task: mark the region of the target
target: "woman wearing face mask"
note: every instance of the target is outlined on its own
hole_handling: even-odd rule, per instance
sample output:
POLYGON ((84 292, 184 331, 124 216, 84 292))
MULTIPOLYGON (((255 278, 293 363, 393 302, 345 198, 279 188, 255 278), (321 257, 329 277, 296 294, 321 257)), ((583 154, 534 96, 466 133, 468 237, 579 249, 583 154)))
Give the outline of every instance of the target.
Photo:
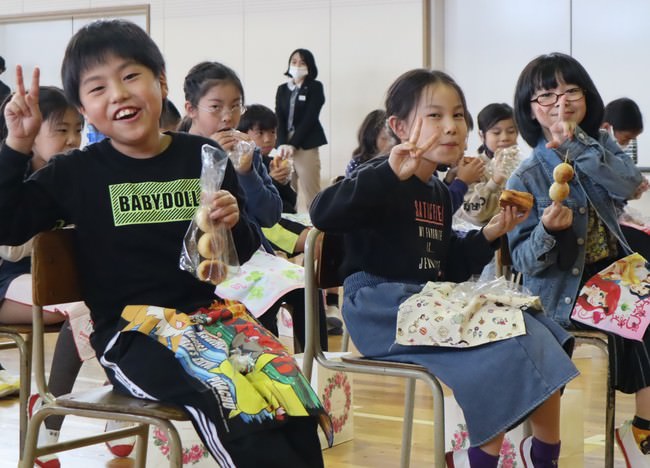
POLYGON ((275 111, 278 119, 277 136, 277 145, 282 155, 293 156, 294 170, 292 184, 298 193, 297 208, 299 212, 306 212, 315 196, 320 190, 320 168, 319 147, 328 143, 318 116, 325 101, 322 83, 316 80, 318 70, 312 53, 306 49, 297 49, 290 54, 287 70, 284 74, 289 78, 287 83, 280 85, 277 90, 275 111))

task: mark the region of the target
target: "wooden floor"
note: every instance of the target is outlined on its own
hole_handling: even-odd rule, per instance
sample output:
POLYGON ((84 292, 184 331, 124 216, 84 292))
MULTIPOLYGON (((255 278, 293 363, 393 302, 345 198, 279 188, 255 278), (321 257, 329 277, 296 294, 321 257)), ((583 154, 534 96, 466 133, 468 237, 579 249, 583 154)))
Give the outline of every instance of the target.
MULTIPOLYGON (((400 379, 380 377, 353 375, 354 395, 354 439, 324 451, 325 466, 333 468, 354 467, 396 467, 399 463, 403 383, 400 379)), ((582 374, 569 385, 568 389, 582 392, 581 400, 584 417, 584 463, 564 460, 559 466, 570 468, 579 466, 602 468, 604 456, 604 401, 606 360, 598 349, 586 345, 577 350, 574 360, 582 374)), ((433 466, 431 443, 433 436, 431 397, 426 388, 418 386, 416 392, 416 406, 412 460, 411 467, 433 466)), ((3 437, 0 446, 0 468, 16 466, 18 458, 18 398, 0 399, 0 433, 3 437)), ((132 467, 132 459, 113 459, 103 444, 59 454, 63 468, 118 467, 132 467)), ((62 439, 104 429, 102 422, 71 417, 66 419, 62 432, 62 439)), ((94 360, 85 364, 76 385, 75 390, 101 385, 104 379, 98 363, 94 360)), ((618 393, 616 425, 630 417, 633 411, 633 397, 618 393)), ((17 351, 12 350, 0 352, 0 361, 4 366, 17 374, 18 370, 17 351)), ((626 467, 620 453, 616 448, 615 467, 626 467)), ((48 334, 46 348, 50 356, 55 337, 48 334)), ((339 338, 334 336, 331 340, 331 349, 339 349, 339 338)))

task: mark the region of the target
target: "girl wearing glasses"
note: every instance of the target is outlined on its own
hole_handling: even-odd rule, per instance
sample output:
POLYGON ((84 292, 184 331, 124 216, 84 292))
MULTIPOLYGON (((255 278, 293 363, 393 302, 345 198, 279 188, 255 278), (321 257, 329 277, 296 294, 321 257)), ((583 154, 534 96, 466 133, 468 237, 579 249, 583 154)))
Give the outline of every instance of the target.
POLYGON ((246 209, 253 219, 266 251, 272 254, 273 248, 265 239, 260 228, 269 228, 279 221, 282 210, 282 201, 264 164, 260 150, 256 149, 248 134, 236 130, 244 109, 244 92, 242 84, 234 70, 220 63, 206 61, 193 66, 184 79, 185 109, 191 123, 188 133, 212 138, 227 152, 235 151, 239 141, 252 142, 244 149, 240 148, 241 155, 235 166, 239 182, 246 195, 246 209))
MULTIPOLYGON (((554 53, 537 57, 526 66, 518 80, 515 93, 515 119, 524 140, 533 148, 533 152, 515 171, 508 181, 507 188, 531 192, 536 200, 529 217, 507 234, 514 267, 523 274, 525 286, 540 297, 547 313, 565 328, 577 327, 569 318, 579 291, 586 280, 617 259, 631 252, 617 221, 619 211, 628 199, 639 197, 648 188, 648 184, 632 161, 620 148, 608 133, 599 131, 604 111, 603 102, 591 78, 581 64, 567 54, 554 53), (549 193, 554 167, 565 160, 574 167, 575 175, 570 183, 569 197, 561 203, 550 200, 549 193)), ((627 466, 650 467, 650 455, 643 449, 650 441, 650 336, 646 335, 643 343, 614 335, 613 363, 616 389, 629 394, 636 393, 636 413, 632 423, 627 422, 616 431, 617 440, 627 460, 627 466)))

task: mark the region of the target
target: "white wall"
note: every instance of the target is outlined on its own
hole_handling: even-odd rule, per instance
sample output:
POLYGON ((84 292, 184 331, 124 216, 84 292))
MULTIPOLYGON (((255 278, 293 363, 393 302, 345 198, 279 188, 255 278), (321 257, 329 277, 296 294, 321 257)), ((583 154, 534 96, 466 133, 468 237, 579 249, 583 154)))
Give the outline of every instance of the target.
MULTIPOLYGON (((244 84, 247 104, 261 103, 273 108, 276 88, 286 79, 283 75, 291 51, 299 47, 310 49, 314 54, 327 100, 320 117, 330 144, 320 149, 324 181, 342 173, 355 145, 358 126, 369 111, 382 106, 385 91, 393 80, 406 69, 422 66, 422 0, 154 0, 149 2, 151 15, 150 33, 165 55, 170 86, 170 98, 181 110, 184 103, 182 87, 183 78, 191 66, 203 60, 221 61, 237 71, 244 84)), ((0 14, 4 15, 142 4, 144 0, 0 0, 0 14)), ((39 37, 39 28, 21 33, 30 50, 44 54, 49 61, 60 62, 67 40, 50 47, 52 37, 39 37), (49 47, 34 50, 34 44, 47 42, 49 47), (60 56, 50 53, 60 49, 60 56)), ((10 70, 21 61, 20 53, 6 48, 0 28, 0 55, 4 57, 10 70)), ((47 84, 61 84, 57 73, 52 73, 47 84)), ((1 78, 13 87, 12 73, 5 73, 1 78)))
MULTIPOLYGON (((650 11, 650 3, 645 0, 626 0, 623 4, 604 0, 357 0, 150 0, 150 33, 161 48, 167 60, 172 100, 181 108, 183 104, 182 81, 190 67, 201 60, 220 60, 235 69, 243 80, 248 104, 258 102, 273 107, 276 87, 281 83, 289 52, 298 47, 310 48, 315 55, 326 94, 326 104, 320 116, 330 142, 321 152, 324 180, 341 173, 355 145, 357 128, 367 112, 382 105, 385 89, 402 71, 423 65, 422 2, 431 2, 433 16, 442 20, 433 24, 432 63, 453 75, 464 89, 473 115, 490 102, 512 102, 515 82, 521 70, 535 56, 553 51, 571 53, 579 59, 591 74, 605 101, 625 95, 635 99, 650 120, 650 91, 644 78, 650 75, 650 66, 642 53, 650 47, 650 30, 646 24, 650 11)), ((139 4, 146 0, 0 0, 0 14, 6 15, 139 4)), ((40 37, 41 31, 18 32, 27 49, 43 53, 47 61, 60 61, 55 51, 65 47, 53 37, 40 37)), ((646 131, 639 139, 640 165, 650 166, 650 131, 646 131)), ((5 49, 6 38, 0 29, 0 53, 11 67, 20 60, 20 51, 5 49)), ((479 146, 476 131, 470 137, 469 149, 473 151, 479 146)), ((11 83, 10 72, 2 78, 11 83)))
MULTIPOLYGON (((608 0, 546 0, 542 2, 534 0, 466 0, 458 1, 448 0, 444 2, 445 16, 445 46, 444 59, 445 67, 457 80, 466 92, 468 103, 474 116, 489 102, 505 102, 512 104, 516 80, 526 64, 538 55, 556 51, 570 54, 578 59, 589 73, 606 103, 616 98, 626 96, 636 100, 649 123, 645 126, 650 129, 650 89, 646 81, 650 71, 650 64, 645 57, 645 52, 650 46, 650 30, 646 24, 650 14, 650 3, 646 0, 627 0, 623 2, 612 2, 608 0)), ((650 166, 650 130, 639 137, 639 165, 650 166)), ((470 139, 469 150, 475 150, 480 142, 476 130, 470 139)), ((521 140, 521 147, 528 149, 527 145, 521 140)))

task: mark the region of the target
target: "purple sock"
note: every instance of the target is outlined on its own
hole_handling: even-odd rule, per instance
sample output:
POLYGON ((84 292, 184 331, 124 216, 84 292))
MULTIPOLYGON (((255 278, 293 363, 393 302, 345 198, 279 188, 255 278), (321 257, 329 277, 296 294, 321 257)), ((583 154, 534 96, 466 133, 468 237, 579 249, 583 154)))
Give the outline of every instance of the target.
POLYGON ((559 458, 561 443, 553 444, 549 444, 541 441, 533 437, 531 443, 531 458, 535 467, 547 468, 545 467, 553 468, 557 467, 559 458))
POLYGON ((468 450, 468 457, 472 468, 496 468, 499 460, 499 456, 495 456, 491 455, 484 451, 479 447, 470 447, 468 450))

